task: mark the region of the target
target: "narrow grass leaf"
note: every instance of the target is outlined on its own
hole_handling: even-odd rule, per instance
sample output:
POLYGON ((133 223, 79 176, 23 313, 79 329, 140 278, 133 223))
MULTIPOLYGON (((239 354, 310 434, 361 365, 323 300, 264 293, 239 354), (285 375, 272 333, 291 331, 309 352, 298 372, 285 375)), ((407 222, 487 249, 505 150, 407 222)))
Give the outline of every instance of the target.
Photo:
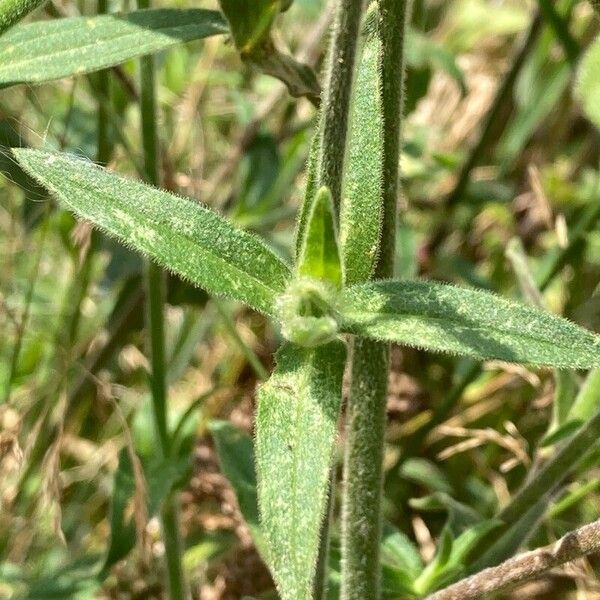
POLYGON ((346 354, 344 343, 337 341, 311 349, 288 345, 284 346, 277 355, 277 366, 270 380, 260 388, 256 428, 256 449, 259 501, 262 528, 267 542, 268 562, 282 600, 309 600, 317 561, 321 523, 326 509, 330 470, 341 402, 342 382, 346 354))
POLYGON ((69 155, 28 149, 14 150, 16 158, 26 171, 57 197, 63 206, 115 237, 128 246, 154 259, 160 264, 207 291, 241 301, 262 312, 272 314, 275 297, 284 291, 289 277, 289 268, 257 237, 235 228, 226 220, 198 203, 109 172, 91 163, 69 155))
POLYGON ((342 274, 335 222, 333 203, 331 193, 328 188, 323 187, 317 193, 311 209, 298 262, 298 274, 331 283, 338 288, 342 285, 342 274))
POLYGON ((586 379, 580 389, 570 409, 567 419, 567 421, 578 421, 582 423, 586 422, 596 413, 600 410, 600 369, 595 369, 589 373, 586 379))
POLYGON ((344 292, 339 309, 342 331, 354 334, 432 350, 473 357, 480 360, 497 360, 527 364, 586 369, 600 365, 600 337, 564 319, 531 307, 507 300, 488 292, 423 281, 414 282, 380 281, 352 287, 344 292))
POLYGON ((21 83, 39 83, 59 78, 83 74, 109 67, 130 59, 164 50, 182 42, 200 39, 227 31, 226 23, 220 12, 201 9, 156 9, 136 11, 128 14, 120 14, 65 18, 16 26, 0 38, 0 86, 21 83))
POLYGON ((381 193, 383 170, 383 118, 379 61, 380 43, 378 35, 368 35, 356 75, 349 126, 349 143, 340 215, 340 241, 345 281, 349 285, 366 281, 373 272, 378 253, 382 216, 382 197, 381 193))
POLYGON ((586 52, 582 60, 579 69, 579 76, 576 91, 586 116, 600 129, 600 36, 591 45, 586 52))

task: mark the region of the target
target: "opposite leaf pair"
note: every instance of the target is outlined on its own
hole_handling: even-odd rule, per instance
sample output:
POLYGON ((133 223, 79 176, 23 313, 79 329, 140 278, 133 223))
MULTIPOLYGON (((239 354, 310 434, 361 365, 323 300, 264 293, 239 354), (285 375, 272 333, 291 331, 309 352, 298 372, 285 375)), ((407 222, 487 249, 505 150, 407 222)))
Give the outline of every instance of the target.
POLYGON ((257 237, 234 227, 229 221, 194 202, 108 172, 90 162, 63 154, 21 149, 13 151, 23 168, 58 198, 66 208, 207 291, 236 299, 279 320, 286 335, 296 343, 286 344, 278 354, 278 365, 271 379, 260 389, 257 422, 257 463, 261 516, 267 542, 267 558, 283 599, 311 598, 310 587, 318 554, 319 530, 326 503, 328 477, 341 402, 341 385, 346 355, 344 342, 334 339, 341 334, 351 334, 487 360, 491 359, 568 368, 590 368, 600 365, 600 338, 562 318, 483 292, 430 282, 377 281, 344 288, 329 191, 321 189, 315 196, 306 221, 295 276, 291 268, 257 237))

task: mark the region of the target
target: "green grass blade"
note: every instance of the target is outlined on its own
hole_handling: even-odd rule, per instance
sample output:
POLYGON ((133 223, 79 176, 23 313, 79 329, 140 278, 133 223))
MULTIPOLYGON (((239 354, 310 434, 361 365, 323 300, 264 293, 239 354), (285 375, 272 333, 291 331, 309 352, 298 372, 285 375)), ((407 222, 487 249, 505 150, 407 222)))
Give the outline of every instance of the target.
POLYGON ((591 45, 586 52, 581 62, 578 77, 578 83, 576 90, 586 116, 600 129, 600 36, 591 45))
POLYGON ((155 9, 137 11, 124 15, 101 15, 93 17, 77 17, 38 22, 17 26, 0 38, 0 85, 4 86, 18 83, 39 83, 59 78, 87 73, 109 67, 130 59, 164 50, 177 44, 227 32, 227 27, 224 19, 218 11, 198 9, 155 9))
POLYGON ((255 544, 260 552, 264 555, 264 547, 263 536, 259 526, 258 507, 254 453, 252 438, 235 427, 229 421, 213 420, 208 425, 214 441, 221 470, 231 484, 236 494, 240 510, 251 533, 255 544))
POLYGON ((381 43, 378 36, 374 36, 366 42, 358 68, 355 83, 349 127, 349 144, 340 215, 340 239, 344 269, 345 283, 349 285, 366 281, 373 272, 379 249, 382 217, 382 181, 384 161, 383 156, 383 114, 381 94, 381 78, 379 60, 381 43))
POLYGON ((282 600, 309 600, 318 556, 320 531, 326 505, 330 469, 341 403, 342 383, 346 352, 343 342, 336 341, 310 350, 286 344, 277 354, 277 367, 270 380, 260 388, 257 418, 256 449, 259 503, 263 531, 266 538, 268 561, 282 600))
POLYGON ((318 160, 320 136, 318 130, 312 139, 307 160, 306 179, 303 201, 298 214, 295 235, 296 257, 299 256, 304 238, 306 226, 311 209, 312 203, 315 197, 317 190, 317 182, 318 160))
POLYGON ((290 274, 288 267, 257 237, 235 228, 224 218, 194 202, 112 173, 86 161, 68 155, 28 149, 18 149, 13 151, 21 166, 58 198, 63 206, 140 252, 149 256, 165 267, 210 292, 244 302, 263 313, 272 314, 275 297, 284 291, 290 274))
POLYGON ((600 365, 600 337, 564 319, 531 307, 504 299, 491 293, 430 282, 410 282, 382 281, 352 287, 343 294, 340 308, 341 330, 353 334, 485 360, 495 359, 510 362, 552 366, 563 368, 590 368, 600 365))
POLYGON ((321 188, 317 193, 312 205, 298 262, 298 274, 331 283, 340 289, 342 282, 342 271, 338 246, 333 204, 330 191, 326 188, 321 188))

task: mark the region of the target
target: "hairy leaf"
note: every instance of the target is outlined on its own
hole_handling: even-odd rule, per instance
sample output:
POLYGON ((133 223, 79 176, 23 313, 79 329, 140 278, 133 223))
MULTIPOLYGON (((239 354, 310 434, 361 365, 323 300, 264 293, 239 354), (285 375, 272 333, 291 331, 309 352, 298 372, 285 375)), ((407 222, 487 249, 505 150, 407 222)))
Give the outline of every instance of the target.
POLYGON ((1 34, 29 13, 45 2, 45 0, 0 0, 0 34, 1 34))
POLYGON ((166 49, 179 43, 203 38, 228 31, 226 24, 220 12, 200 9, 157 9, 136 11, 125 15, 101 15, 93 17, 77 17, 38 22, 17 26, 0 38, 0 85, 23 83, 38 83, 64 77, 83 74, 109 67, 130 59, 166 49))
POLYGON ((482 360, 494 359, 513 362, 569 368, 589 368, 600 365, 600 337, 564 319, 524 305, 507 300, 490 293, 430 282, 412 282, 382 281, 352 287, 343 293, 340 309, 341 330, 350 333, 428 349, 473 357, 482 360))
POLYGON ((289 268, 257 237, 234 228, 228 221, 197 203, 135 181, 111 173, 89 162, 68 155, 28 149, 15 149, 14 153, 24 169, 55 195, 65 207, 117 238, 127 245, 151 257, 160 264, 208 291, 242 301, 261 311, 272 315, 274 298, 284 291, 289 275, 289 268))
POLYGON ((342 273, 337 238, 337 233, 334 220, 334 211, 331 193, 328 188, 323 187, 317 193, 312 205, 298 262, 298 274, 331 283, 338 288, 342 286, 342 273))
POLYGON ((366 281, 373 271, 378 253, 382 215, 382 202, 381 191, 383 171, 383 115, 381 93, 381 79, 379 65, 380 44, 379 37, 375 35, 366 42, 358 69, 354 90, 349 127, 349 142, 340 215, 340 239, 345 281, 349 285, 366 281))
POLYGON ((256 428, 256 449, 260 514, 267 545, 268 561, 282 600, 309 600, 318 554, 320 529, 326 505, 330 469, 341 402, 342 380, 346 353, 344 343, 337 341, 311 349, 286 345, 277 354, 277 367, 269 381, 260 388, 256 428))
POLYGON ((596 126, 600 128, 600 36, 592 44, 586 52, 581 62, 579 69, 579 78, 576 90, 585 112, 587 116, 596 126))

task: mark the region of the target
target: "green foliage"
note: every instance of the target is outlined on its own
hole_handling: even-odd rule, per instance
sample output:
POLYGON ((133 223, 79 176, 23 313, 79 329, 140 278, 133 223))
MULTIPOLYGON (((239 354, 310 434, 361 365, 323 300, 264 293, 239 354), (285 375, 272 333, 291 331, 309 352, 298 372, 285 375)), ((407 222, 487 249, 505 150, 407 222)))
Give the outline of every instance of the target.
POLYGON ((579 76, 576 90, 586 116, 600 129, 600 37, 589 47, 581 61, 579 68, 579 76))
POLYGON ((278 13, 289 8, 290 2, 279 0, 260 0, 250 3, 245 0, 220 0, 221 7, 230 25, 233 38, 242 58, 249 64, 263 72, 279 79, 284 82, 293 96, 307 96, 317 103, 320 89, 317 79, 311 68, 297 61, 289 55, 278 50, 271 36, 271 29, 274 20, 278 13))
POLYGON ((12 26, 26 15, 34 10, 45 2, 45 0, 0 0, 0 34, 1 34, 12 26))
POLYGON ((336 338, 338 333, 338 325, 333 310, 336 294, 335 288, 327 283, 313 279, 301 278, 293 281, 288 287, 285 294, 279 297, 277 303, 278 315, 282 323, 282 332, 285 338, 294 343, 306 347, 312 347, 327 343, 336 338))
POLYGON ((489 293, 430 282, 404 282, 385 281, 355 286, 346 290, 340 300, 340 330, 350 333, 403 344, 472 357, 482 360, 494 359, 512 362, 582 369, 594 367, 600 363, 600 338, 566 320, 527 306, 512 302, 489 293))
POLYGON ((269 34, 275 16, 279 13, 281 6, 280 0, 260 0, 250 3, 244 0, 219 0, 223 12, 230 24, 231 32, 237 48, 242 54, 251 53, 269 34))
MULTIPOLYGON (((171 532, 177 532, 173 493, 187 478, 198 431, 210 430, 221 472, 228 478, 258 551, 271 569, 282 599, 321 599, 320 572, 327 572, 327 523, 323 520, 330 481, 338 505, 335 448, 346 354, 340 335, 354 335, 351 394, 342 496, 344 526, 333 523, 329 597, 347 600, 417 598, 465 574, 494 564, 592 514, 598 482, 579 487, 555 510, 547 511, 564 480, 596 465, 598 456, 600 368, 585 378, 567 369, 600 366, 599 337, 564 320, 484 292, 427 282, 364 281, 392 275, 394 243, 401 279, 415 279, 418 273, 513 294, 516 278, 506 270, 505 253, 510 259, 523 298, 540 307, 545 304, 596 331, 600 326, 594 287, 599 265, 597 176, 588 158, 592 132, 577 125, 577 111, 562 110, 587 16, 569 0, 555 8, 545 0, 512 64, 488 74, 506 73, 488 115, 481 114, 483 135, 466 167, 466 184, 450 203, 458 209, 451 216, 442 197, 465 150, 445 110, 435 110, 452 86, 451 97, 471 108, 474 95, 455 59, 457 48, 482 58, 463 38, 494 37, 505 51, 525 25, 529 7, 501 9, 502 24, 482 0, 470 0, 454 11, 418 4, 414 21, 424 32, 408 32, 405 51, 400 16, 410 3, 383 0, 373 3, 355 73, 349 68, 358 3, 336 2, 330 72, 336 94, 326 90, 321 129, 314 137, 307 166, 305 199, 297 223, 296 249, 292 248, 290 188, 297 179, 313 112, 274 94, 269 115, 254 107, 273 82, 227 68, 232 44, 211 45, 211 55, 198 60, 203 44, 180 44, 229 31, 245 63, 284 81, 294 95, 305 94, 318 104, 320 89, 312 71, 278 49, 273 27, 279 21, 283 40, 314 58, 319 52, 306 25, 323 6, 320 2, 297 0, 290 15, 276 18, 292 0, 221 0, 223 11, 161 9, 114 15, 59 18, 16 27, 0 38, 0 85, 31 84, 87 73, 172 47, 155 79, 152 57, 143 61, 142 123, 146 168, 140 164, 138 93, 129 65, 104 74, 105 87, 88 78, 36 88, 24 85, 4 95, 0 147, 28 146, 27 137, 44 133, 44 144, 114 161, 115 167, 157 174, 160 155, 167 188, 193 190, 243 224, 263 233, 284 254, 296 255, 293 269, 257 238, 196 203, 110 173, 69 155, 35 151, 0 152, 1 183, 0 246, 10 266, 1 273, 0 379, 10 402, 0 412, 2 426, 24 405, 17 441, 36 435, 22 478, 1 470, 14 503, 1 527, 0 560, 23 554, 23 568, 0 562, 0 586, 15 597, 107 597, 123 566, 136 569, 134 499, 139 505, 140 483, 113 412, 98 400, 111 388, 132 431, 147 486, 146 512, 155 516, 167 505, 171 532), (165 335, 143 326, 140 257, 95 232, 89 250, 72 215, 54 209, 45 188, 70 211, 213 294, 231 297, 275 318, 275 328, 246 310, 232 315, 228 305, 198 290, 192 307, 175 299, 183 284, 173 276, 154 302, 154 314, 165 321, 165 335), (131 367, 127 358, 149 332, 171 361, 165 380, 169 385, 169 458, 157 459, 149 396, 138 411, 136 397, 146 381, 144 355, 131 367), (56 531, 27 540, 27 516, 35 513, 43 454, 55 435, 57 420, 66 433, 56 468, 62 482, 63 528, 69 546, 55 544, 56 531), (507 207, 530 155, 544 158, 539 191, 550 219, 565 214, 564 244, 556 244, 552 226, 540 233, 528 207, 526 216, 507 207), (256 456, 251 437, 220 418, 229 413, 248 418, 245 406, 234 406, 266 373, 267 355, 280 343, 279 324, 284 341, 273 376, 259 391, 256 456), (557 366, 553 412, 547 434, 539 397, 551 375, 421 353, 421 348, 476 358, 557 366), (426 107, 403 128, 403 182, 409 202, 395 245, 399 116, 404 58, 408 66, 408 108, 426 107), (428 565, 422 559, 406 515, 419 510, 439 549, 428 565), (402 365, 387 396, 388 341, 403 344, 402 365), (384 444, 385 410, 404 413, 405 392, 417 414, 391 421, 384 444), (339 569, 338 531, 356 547, 342 561, 355 580, 339 569), (500 511, 494 482, 504 474, 511 497, 500 511), (468 172, 484 160, 491 166, 470 186, 468 172), (486 444, 507 420, 505 445, 486 444), (43 228, 20 215, 33 207, 42 215, 43 228), (437 70, 453 79, 448 86, 429 85, 437 70), (93 446, 102 464, 88 466, 86 446, 93 446), (390 523, 379 537, 381 499, 390 523), (462 421, 463 429, 435 428, 451 418, 462 421), (518 239, 508 242, 516 231, 526 232, 528 257, 518 239), (245 128, 234 149, 229 142, 241 124, 245 128), (438 240, 435 231, 439 221, 450 223, 438 240), (253 91, 251 99, 238 91, 239 82, 253 91), (34 255, 42 257, 40 270, 31 268, 34 255), (75 551, 87 554, 84 561, 70 560, 75 551), (339 223, 329 189, 339 204, 339 223), (568 277, 554 277, 568 264, 568 277), (218 361, 204 359, 215 348, 218 361), (64 412, 54 401, 66 397, 64 412)), ((237 556, 234 533, 195 531, 191 518, 184 561, 210 583, 217 554, 237 556)), ((587 115, 597 123, 597 41, 582 63, 578 93, 587 115)), ((0 32, 37 5, 39 0, 0 0, 0 32)), ((182 555, 167 527, 162 529, 168 563, 182 555)), ((213 510, 221 504, 218 494, 187 505, 185 510, 213 510)), ((154 290, 161 291, 162 273, 153 266, 154 290)), ((197 455, 213 459, 209 442, 197 455)), ((273 590, 250 592, 266 599, 273 590)))
POLYGON ((501 524, 496 520, 489 520, 477 524, 467 529, 455 538, 448 527, 443 530, 435 557, 425 568, 414 583, 414 589, 418 594, 422 594, 433 591, 456 578, 465 571, 465 562, 469 554, 476 544, 501 524))
POLYGON ((378 256, 382 217, 383 142, 384 138, 381 90, 381 74, 380 65, 381 43, 378 35, 368 35, 357 70, 349 124, 349 136, 340 214, 340 240, 346 286, 367 281, 372 273, 378 256))
POLYGON ((337 431, 346 351, 343 342, 335 341, 311 350, 286 345, 277 353, 277 366, 270 380, 260 388, 258 395, 258 410, 256 420, 256 453, 261 521, 267 544, 268 562, 283 600, 309 600, 312 596, 311 591, 319 547, 320 531, 327 500, 333 449, 337 431))
POLYGON ((313 201, 307 223, 303 241, 298 259, 298 275, 323 281, 331 284, 337 288, 341 288, 342 280, 342 270, 337 239, 337 233, 334 218, 334 209, 330 191, 326 188, 321 188, 317 193, 313 201))
POLYGON ((208 425, 214 439, 221 469, 230 482, 235 491, 239 506, 245 521, 251 531, 253 539, 261 553, 265 553, 263 537, 260 531, 257 492, 257 485, 255 467, 255 458, 252 440, 248 435, 235 428, 232 424, 226 421, 214 420, 208 425))
POLYGON ((37 83, 75 75, 80 75, 115 65, 130 59, 167 49, 183 42, 200 39, 227 31, 226 24, 219 12, 199 9, 157 9, 136 11, 125 15, 101 15, 93 17, 75 17, 39 22, 17 26, 0 38, 0 85, 9 85, 19 83, 37 83))
POLYGON ((306 180, 303 199, 296 221, 295 242, 296 259, 300 253, 302 244, 305 236, 305 231, 313 200, 316 198, 317 188, 319 146, 320 138, 318 133, 313 136, 309 151, 306 168, 306 180))
POLYGON ((213 293, 225 295, 244 302, 260 311, 273 314, 275 297, 284 291, 290 270, 276 255, 255 236, 236 229, 225 219, 194 202, 111 173, 83 160, 65 155, 41 151, 20 149, 14 151, 17 159, 27 172, 52 192, 65 207, 117 238, 129 246, 149 256, 191 282, 213 293))

